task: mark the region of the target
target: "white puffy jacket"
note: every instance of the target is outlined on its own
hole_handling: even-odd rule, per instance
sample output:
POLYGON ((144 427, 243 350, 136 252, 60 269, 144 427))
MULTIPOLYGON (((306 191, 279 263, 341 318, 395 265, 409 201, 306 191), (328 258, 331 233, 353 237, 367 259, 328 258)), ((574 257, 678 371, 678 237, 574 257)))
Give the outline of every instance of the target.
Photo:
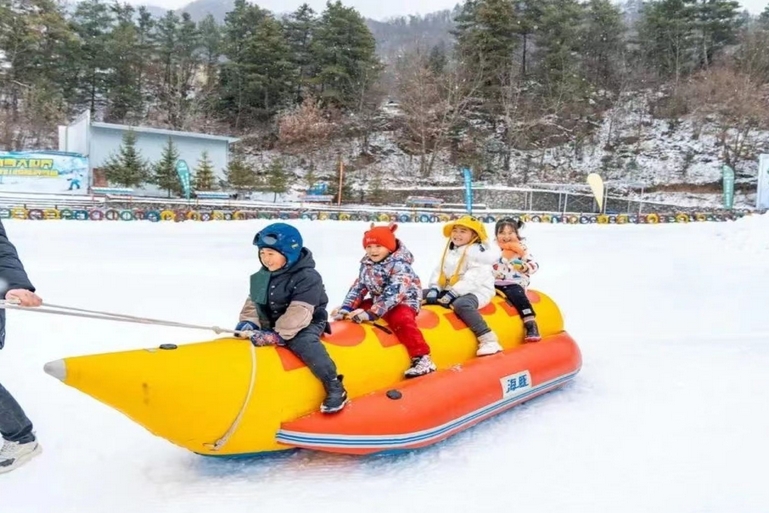
MULTIPOLYGON (((492 266, 499 257, 499 252, 479 243, 472 243, 469 248, 465 246, 449 249, 446 253, 443 265, 443 271, 447 281, 445 289, 454 291, 458 296, 473 294, 478 298, 479 308, 486 306, 495 295, 495 279, 492 266), (452 287, 448 282, 453 275, 465 251, 467 251, 458 274, 459 279, 452 287)), ((429 281, 429 288, 435 288, 439 290, 445 290, 438 284, 441 271, 440 262, 433 272, 429 281)))

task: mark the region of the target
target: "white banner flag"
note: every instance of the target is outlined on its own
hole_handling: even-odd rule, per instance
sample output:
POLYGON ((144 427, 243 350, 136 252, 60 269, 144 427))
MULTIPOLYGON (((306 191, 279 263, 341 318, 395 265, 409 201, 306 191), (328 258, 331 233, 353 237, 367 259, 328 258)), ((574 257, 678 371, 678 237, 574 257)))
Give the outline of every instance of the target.
POLYGON ((759 164, 757 186, 757 194, 756 209, 769 209, 769 154, 761 154, 759 158, 759 164))

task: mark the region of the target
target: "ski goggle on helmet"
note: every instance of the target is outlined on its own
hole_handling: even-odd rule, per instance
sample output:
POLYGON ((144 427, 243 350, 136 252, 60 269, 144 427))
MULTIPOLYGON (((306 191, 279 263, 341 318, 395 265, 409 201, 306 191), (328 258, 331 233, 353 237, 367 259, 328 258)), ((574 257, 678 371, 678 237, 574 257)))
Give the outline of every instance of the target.
POLYGON ((263 234, 260 232, 255 235, 253 242, 253 245, 267 247, 273 246, 277 244, 279 240, 280 236, 276 234, 263 234))

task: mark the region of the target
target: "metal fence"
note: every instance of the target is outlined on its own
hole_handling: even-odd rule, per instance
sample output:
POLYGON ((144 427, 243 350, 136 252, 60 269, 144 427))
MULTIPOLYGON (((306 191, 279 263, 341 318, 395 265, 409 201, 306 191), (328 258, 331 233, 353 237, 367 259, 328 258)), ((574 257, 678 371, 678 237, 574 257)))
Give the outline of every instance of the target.
MULTIPOLYGON (((141 217, 137 212, 152 212, 158 215, 164 211, 174 218, 193 212, 208 215, 215 211, 241 213, 240 217, 278 212, 282 215, 320 215, 324 212, 346 212, 357 215, 361 212, 377 213, 396 212, 408 214, 419 218, 459 214, 464 213, 464 189, 460 187, 438 187, 427 189, 389 189, 385 198, 387 205, 348 204, 297 202, 280 203, 218 199, 174 199, 96 195, 68 196, 45 194, 0 193, 0 218, 57 218, 57 211, 62 215, 70 215, 73 211, 93 212, 96 217, 114 218, 119 210, 125 217, 141 217), (407 201, 409 197, 439 198, 444 204, 414 205, 407 201)), ((652 214, 663 216, 687 215, 693 217, 699 214, 718 214, 728 218, 728 212, 718 208, 687 206, 645 201, 638 198, 608 195, 602 213, 592 195, 574 191, 514 188, 479 188, 473 190, 475 214, 521 213, 558 215, 564 219, 585 216, 589 219, 597 219, 599 215, 640 217, 652 214)))
MULTIPOLYGON (((545 212, 566 214, 601 213, 593 195, 571 190, 552 190, 528 188, 484 188, 480 187, 473 190, 473 204, 483 204, 485 209, 528 212, 545 212)), ((682 212, 689 213, 700 211, 703 207, 678 205, 669 203, 646 201, 636 196, 622 196, 609 194, 605 199, 604 214, 634 214, 657 213, 661 214, 682 212)), ((438 198, 451 205, 464 204, 464 189, 460 187, 437 187, 428 189, 390 189, 383 199, 392 204, 405 204, 409 196, 422 196, 438 198)))

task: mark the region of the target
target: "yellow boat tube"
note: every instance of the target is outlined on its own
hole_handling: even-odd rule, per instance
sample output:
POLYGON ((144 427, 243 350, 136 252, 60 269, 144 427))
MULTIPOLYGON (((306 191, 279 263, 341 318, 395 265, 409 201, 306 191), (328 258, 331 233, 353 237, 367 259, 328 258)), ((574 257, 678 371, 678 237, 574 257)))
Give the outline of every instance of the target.
MULTIPOLYGON (((322 385, 289 350, 279 347, 254 347, 249 341, 235 338, 221 338, 202 342, 64 358, 45 364, 45 371, 70 386, 121 412, 156 435, 200 455, 223 456, 247 455, 294 449, 276 441, 276 435, 282 424, 317 411, 324 396, 322 385)), ((410 362, 406 350, 388 330, 372 325, 342 321, 331 323, 332 334, 321 339, 336 363, 351 399, 400 383, 410 362)), ((418 317, 418 323, 431 349, 433 359, 440 371, 475 358, 477 342, 473 334, 452 311, 439 306, 425 306, 418 317)), ((481 311, 489 325, 498 335, 501 344, 506 350, 522 344, 524 336, 522 323, 516 310, 498 296, 481 311)), ((536 311, 539 328, 543 338, 563 332, 563 321, 559 308, 546 294, 530 290, 528 294, 536 311)))

